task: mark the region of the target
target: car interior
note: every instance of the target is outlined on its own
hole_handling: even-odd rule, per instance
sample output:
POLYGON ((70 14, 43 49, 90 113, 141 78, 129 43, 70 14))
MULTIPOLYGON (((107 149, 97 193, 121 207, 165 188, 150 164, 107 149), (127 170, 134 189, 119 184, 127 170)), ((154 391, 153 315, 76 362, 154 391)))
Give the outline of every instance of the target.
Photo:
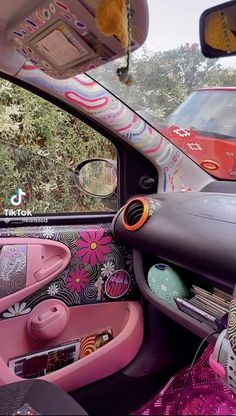
MULTIPOLYGON (((139 77, 148 78, 148 72, 132 73, 132 58, 146 42, 150 28, 149 0, 2 0, 0 11, 0 57, 1 95, 0 112, 7 108, 5 115, 0 117, 1 179, 0 217, 0 415, 236 415, 236 301, 235 280, 236 182, 233 176, 235 139, 231 143, 228 158, 230 162, 229 173, 223 178, 224 167, 210 155, 200 159, 185 150, 202 151, 189 128, 182 125, 168 127, 184 144, 175 143, 168 135, 168 129, 160 130, 94 76, 97 69, 118 84, 122 95, 134 89, 139 77), (68 175, 55 163, 51 171, 55 185, 45 178, 49 165, 43 141, 53 125, 58 123, 51 157, 64 163, 64 153, 74 137, 68 128, 78 122, 81 127, 72 152, 75 157, 86 148, 88 157, 72 166, 72 155, 68 175), (32 125, 39 129, 35 142, 40 151, 36 157, 31 152, 28 138, 33 128, 23 123, 18 103, 23 101, 25 120, 32 108, 34 114, 32 125), (28 176, 20 176, 13 162, 17 158, 21 170, 28 172, 28 176), (9 147, 15 135, 20 138, 18 149, 9 147), (59 130, 65 134, 61 149, 57 145, 59 130), (64 193, 68 208, 64 213, 60 204, 64 193), (40 125, 40 111, 47 116, 45 126, 40 125), (51 105, 57 109, 59 115, 56 123, 51 105), (40 189, 35 186, 36 175, 40 175, 40 189), (98 139, 100 150, 90 151, 98 139), (8 189, 5 185, 7 178, 12 178, 8 189), (27 156, 20 156, 25 147, 27 156)), ((236 0, 203 9, 202 14, 196 16, 200 35, 201 54, 209 60, 236 56, 236 0)), ((234 107, 226 107, 226 119, 233 122, 234 107)), ((219 153, 217 146, 209 145, 209 151, 219 153)))

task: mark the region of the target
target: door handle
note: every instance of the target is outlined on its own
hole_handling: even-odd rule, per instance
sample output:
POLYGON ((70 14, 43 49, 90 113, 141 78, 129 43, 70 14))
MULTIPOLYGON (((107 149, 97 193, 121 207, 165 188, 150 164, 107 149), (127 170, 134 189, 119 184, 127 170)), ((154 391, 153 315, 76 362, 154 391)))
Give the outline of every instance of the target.
POLYGON ((54 256, 44 263, 42 265, 42 269, 34 274, 34 276, 37 281, 41 281, 41 280, 46 278, 60 269, 63 264, 63 261, 61 257, 59 256, 54 256))

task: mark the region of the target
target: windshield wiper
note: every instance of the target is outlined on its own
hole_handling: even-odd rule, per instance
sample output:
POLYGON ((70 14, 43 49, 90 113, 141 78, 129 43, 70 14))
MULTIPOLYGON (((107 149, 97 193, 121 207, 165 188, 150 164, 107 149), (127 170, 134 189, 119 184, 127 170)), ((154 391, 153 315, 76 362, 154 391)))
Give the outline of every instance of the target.
POLYGON ((197 134, 202 136, 213 137, 218 139, 231 140, 236 140, 236 136, 232 136, 219 133, 208 131, 202 130, 198 130, 194 128, 191 128, 191 130, 195 132, 197 134))

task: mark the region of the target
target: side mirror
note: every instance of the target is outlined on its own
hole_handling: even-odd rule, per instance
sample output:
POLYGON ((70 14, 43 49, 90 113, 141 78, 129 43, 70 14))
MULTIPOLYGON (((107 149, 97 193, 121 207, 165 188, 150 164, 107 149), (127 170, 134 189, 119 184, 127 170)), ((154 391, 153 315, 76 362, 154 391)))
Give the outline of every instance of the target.
POLYGON ((200 21, 200 37, 202 52, 205 57, 212 58, 216 58, 236 55, 236 0, 221 4, 208 9, 202 14, 200 21))
POLYGON ((91 159, 83 162, 76 167, 74 178, 76 186, 85 194, 99 198, 107 198, 111 196, 115 193, 117 186, 117 165, 116 161, 109 160, 103 159, 91 159))

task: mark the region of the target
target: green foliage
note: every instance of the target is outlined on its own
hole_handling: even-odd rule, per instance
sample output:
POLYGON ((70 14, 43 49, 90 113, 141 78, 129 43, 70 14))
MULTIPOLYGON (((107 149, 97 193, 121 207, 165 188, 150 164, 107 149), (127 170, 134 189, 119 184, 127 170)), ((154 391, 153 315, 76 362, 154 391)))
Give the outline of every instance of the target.
POLYGON ((205 82, 205 86, 209 86, 209 87, 213 86, 224 87, 236 86, 236 71, 232 68, 217 68, 217 69, 213 67, 206 75, 204 81, 205 82))
POLYGON ((207 86, 222 86, 235 85, 236 81, 236 71, 231 68, 223 67, 219 64, 218 60, 212 60, 204 58, 199 48, 198 44, 188 44, 188 43, 172 50, 152 52, 144 49, 141 54, 139 52, 133 55, 131 61, 131 71, 135 80, 135 84, 128 88, 119 82, 116 75, 116 70, 123 62, 109 64, 97 70, 92 70, 92 75, 109 89, 152 123, 158 127, 159 123, 177 107, 195 89, 207 86))
POLYGON ((8 82, 0 81, 0 158, 1 162, 0 173, 1 189, 0 193, 1 209, 10 208, 9 197, 20 187, 28 193, 29 199, 24 206, 35 212, 41 213, 46 212, 76 212, 105 210, 106 208, 100 200, 81 194, 74 184, 74 171, 80 162, 88 158, 101 157, 112 159, 116 159, 116 152, 114 146, 106 139, 95 131, 65 112, 61 111, 56 107, 34 95, 8 82))

